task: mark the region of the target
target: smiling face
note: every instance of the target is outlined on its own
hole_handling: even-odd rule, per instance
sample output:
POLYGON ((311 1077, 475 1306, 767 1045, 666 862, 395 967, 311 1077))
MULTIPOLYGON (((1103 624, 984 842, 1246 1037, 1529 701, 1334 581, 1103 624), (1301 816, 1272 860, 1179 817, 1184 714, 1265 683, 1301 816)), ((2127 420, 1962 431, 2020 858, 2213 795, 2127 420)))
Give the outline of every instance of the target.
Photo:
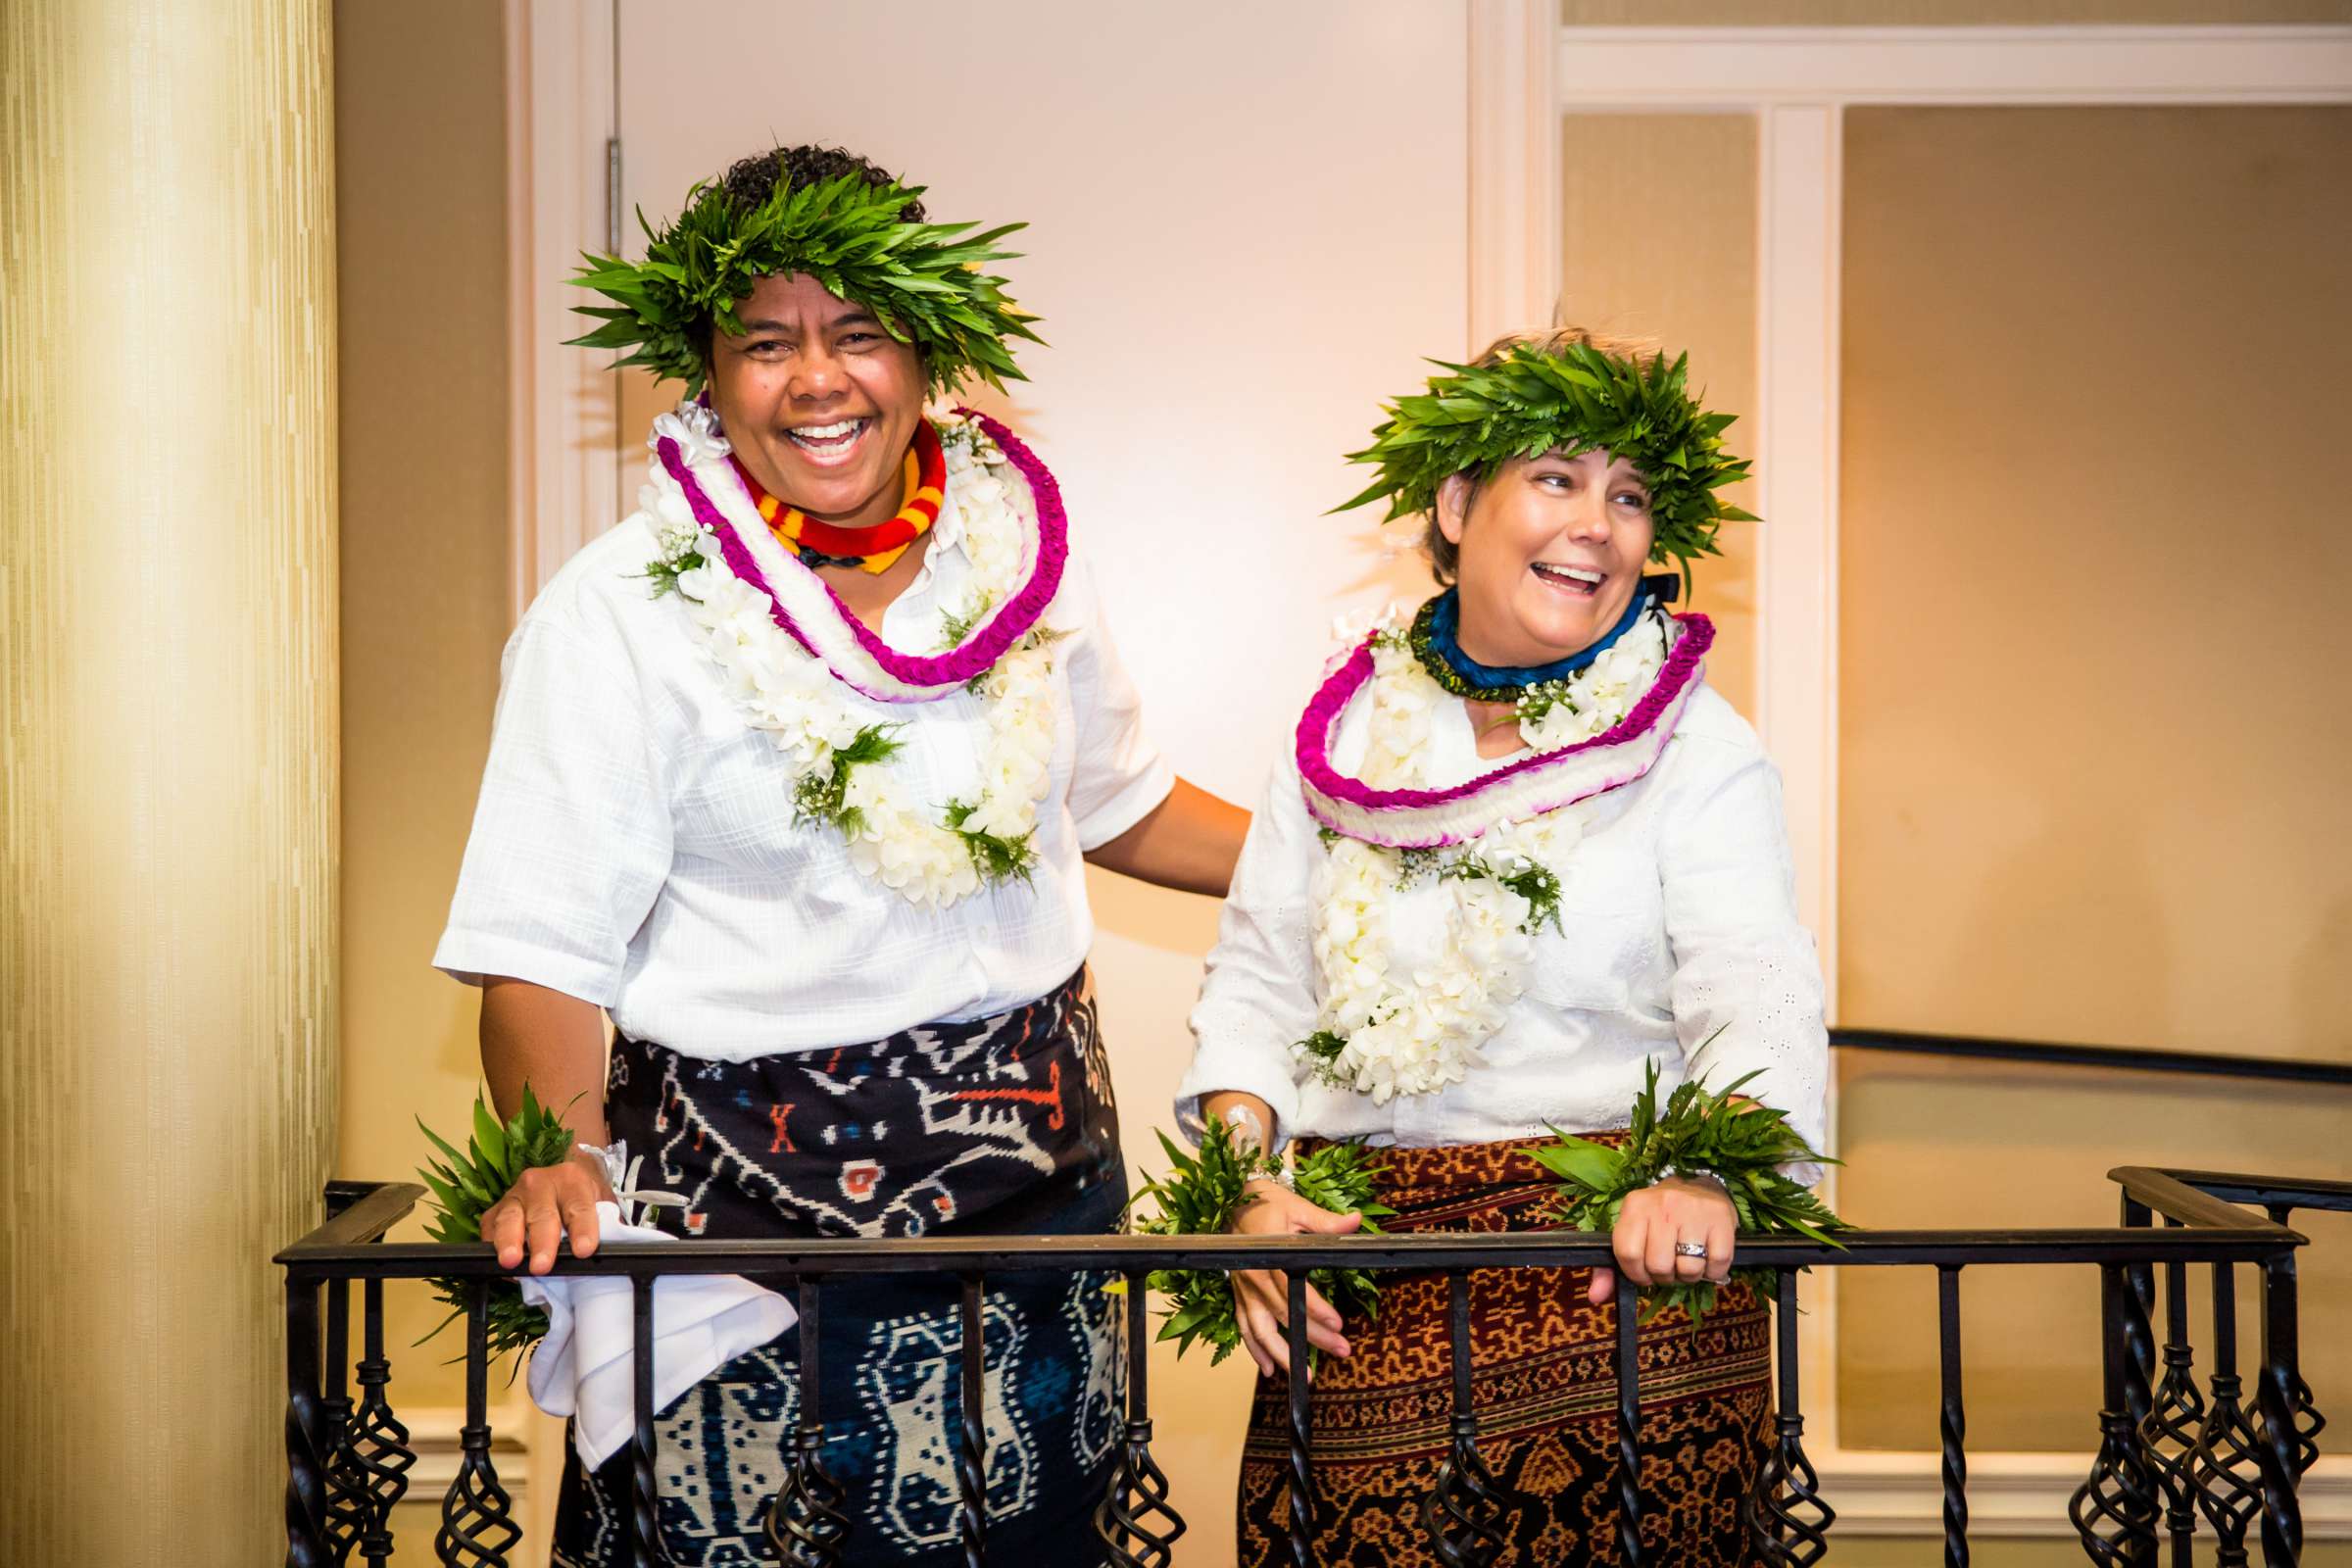
POLYGON ((710 400, 737 457, 767 491, 820 520, 847 527, 870 526, 889 520, 902 506, 902 465, 922 411, 926 380, 920 357, 912 347, 894 339, 864 306, 838 298, 806 273, 763 276, 735 309, 746 334, 712 333, 710 374, 710 400))
POLYGON ((1630 463, 1598 451, 1509 460, 1481 485, 1468 473, 1453 475, 1440 488, 1437 522, 1445 537, 1458 548, 1459 643, 1469 658, 1493 666, 1521 667, 1549 663, 1590 647, 1614 626, 1637 591, 1653 537, 1648 489, 1630 463))

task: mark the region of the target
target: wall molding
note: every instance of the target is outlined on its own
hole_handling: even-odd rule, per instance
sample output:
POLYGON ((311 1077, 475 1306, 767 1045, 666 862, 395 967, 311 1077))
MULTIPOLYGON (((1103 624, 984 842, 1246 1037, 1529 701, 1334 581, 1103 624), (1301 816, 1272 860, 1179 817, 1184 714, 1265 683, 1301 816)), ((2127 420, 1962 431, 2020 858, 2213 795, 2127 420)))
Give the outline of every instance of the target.
MULTIPOLYGON (((457 1479, 462 1456, 461 1436, 466 1414, 460 1406, 429 1406, 393 1412, 407 1427, 417 1463, 408 1472, 409 1487, 403 1505, 438 1500, 457 1479)), ((533 1493, 532 1419, 537 1413, 527 1400, 514 1399, 488 1411, 492 1427, 492 1460, 502 1486, 510 1493, 517 1518, 527 1515, 533 1493)))
MULTIPOLYGON (((1939 1457, 1931 1453, 1847 1450, 1821 1468, 1822 1492, 1838 1511, 1831 1536, 1836 1540, 1941 1538, 1942 1526, 1939 1457)), ((2087 1455, 2020 1451, 1970 1453, 1969 1494, 1971 1539, 2075 1539, 2065 1507, 2091 1463, 2087 1455)), ((519 1519, 531 1519, 541 1498, 539 1424, 545 1422, 560 1465, 562 1427, 519 1398, 492 1410, 494 1459, 519 1519)), ((436 1503, 456 1479, 461 1456, 462 1407, 425 1407, 404 1413, 417 1459, 403 1505, 436 1503)), ((2307 1541, 2352 1541, 2352 1457, 2327 1456, 2305 1476, 2300 1493, 2307 1541)), ((555 1473, 545 1477, 545 1502, 552 1506, 555 1473)))
POLYGON ((1563 100, 1581 107, 1745 112, 1776 103, 2021 105, 2330 103, 2352 101, 2352 26, 2081 26, 1978 27, 1565 27, 1558 30, 1556 78, 1574 88, 1563 100))
POLYGON ((1544 326, 1554 318, 1560 287, 1560 158, 1558 115, 1552 73, 1558 55, 1555 0, 1470 0, 1468 8, 1468 353, 1474 354, 1503 332, 1544 326))
MULTIPOLYGON (((1820 1467, 1822 1493, 1838 1511, 1831 1539, 1941 1538, 1942 1526, 1939 1456, 1934 1453, 1846 1450, 1820 1467)), ((2044 1452, 2003 1451, 1969 1454, 1968 1484, 1970 1539, 2077 1539, 2066 1512, 2069 1499, 2089 1471, 2091 1456, 2044 1452)), ((2305 1475, 2299 1492, 2306 1541, 2352 1541, 2352 1458, 2326 1457, 2305 1475)), ((2200 1516, 2197 1534, 2211 1538, 2200 1516)))
POLYGON ((592 354, 563 344, 582 331, 578 290, 565 281, 583 250, 607 248, 612 192, 607 152, 616 134, 613 16, 610 7, 506 0, 508 256, 510 420, 510 602, 515 619, 558 567, 617 518, 617 378, 592 354))

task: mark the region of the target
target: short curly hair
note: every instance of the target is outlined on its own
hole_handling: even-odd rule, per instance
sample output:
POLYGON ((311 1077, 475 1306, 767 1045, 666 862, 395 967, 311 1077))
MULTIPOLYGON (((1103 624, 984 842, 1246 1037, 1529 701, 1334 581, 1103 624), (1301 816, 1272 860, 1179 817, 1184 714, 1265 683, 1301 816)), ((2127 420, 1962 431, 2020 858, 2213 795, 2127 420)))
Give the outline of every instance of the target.
MULTIPOLYGON (((870 186, 891 185, 897 177, 870 160, 837 146, 804 144, 750 155, 733 163, 715 182, 740 208, 755 208, 766 202, 780 182, 791 190, 854 174, 870 186)), ((925 222, 927 215, 919 199, 909 202, 901 212, 905 221, 925 222)))
MULTIPOLYGON (((735 161, 714 182, 738 209, 746 212, 763 205, 781 183, 788 191, 854 174, 874 188, 902 181, 871 160, 838 146, 801 144, 753 154, 735 161)), ((928 219, 923 203, 918 198, 907 201, 900 215, 906 222, 923 222, 928 219)), ((701 325, 703 358, 707 367, 712 356, 711 335, 713 323, 707 319, 701 325)))

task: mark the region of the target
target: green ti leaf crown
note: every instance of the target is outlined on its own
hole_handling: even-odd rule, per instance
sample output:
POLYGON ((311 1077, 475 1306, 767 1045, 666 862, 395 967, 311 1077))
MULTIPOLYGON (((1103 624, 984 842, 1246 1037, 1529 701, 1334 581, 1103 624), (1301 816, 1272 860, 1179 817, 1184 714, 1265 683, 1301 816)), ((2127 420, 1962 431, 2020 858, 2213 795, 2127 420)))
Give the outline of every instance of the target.
POLYGON ((624 352, 615 367, 641 366, 686 384, 689 397, 701 390, 710 331, 742 332, 735 309, 763 275, 802 272, 816 278, 835 295, 867 306, 893 337, 912 345, 924 356, 931 390, 945 392, 969 372, 1002 391, 1005 379, 1025 379, 1014 364, 1009 339, 1043 342, 1004 291, 1004 279, 983 270, 1019 254, 1001 250, 996 242, 1027 225, 1015 222, 974 234, 975 223, 909 222, 901 216, 924 188, 870 183, 857 173, 795 186, 780 178, 766 200, 749 205, 712 182, 697 183, 677 219, 660 233, 638 213, 649 245, 643 262, 587 252, 572 282, 614 302, 574 308, 602 324, 569 344, 624 352))
POLYGON ((1587 343, 1557 341, 1515 340, 1473 366, 1432 360, 1446 373, 1431 377, 1425 393, 1405 396, 1385 407, 1389 417, 1374 429, 1372 446, 1349 455, 1350 461, 1378 465, 1379 478, 1335 511, 1344 511, 1388 498, 1386 520, 1434 512, 1441 483, 1456 473, 1471 472, 1483 481, 1509 459, 1599 449, 1631 462, 1650 488, 1654 562, 1678 561, 1686 576, 1696 558, 1718 553, 1715 536, 1722 521, 1757 521, 1751 514, 1722 501, 1717 491, 1747 474, 1751 463, 1724 452, 1720 435, 1738 416, 1705 412, 1687 390, 1688 356, 1616 356, 1587 343))

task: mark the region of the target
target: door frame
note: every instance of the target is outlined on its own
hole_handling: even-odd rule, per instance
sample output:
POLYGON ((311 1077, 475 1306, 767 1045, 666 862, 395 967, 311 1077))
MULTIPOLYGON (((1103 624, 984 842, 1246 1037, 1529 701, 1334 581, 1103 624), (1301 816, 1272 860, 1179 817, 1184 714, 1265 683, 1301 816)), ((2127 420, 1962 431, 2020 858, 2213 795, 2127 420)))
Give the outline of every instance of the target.
MULTIPOLYGON (((2311 105, 2352 103, 2352 25, 1847 27, 1561 25, 1558 0, 1471 0, 1472 157, 1517 133, 1523 144, 1471 175, 1472 341, 1552 318, 1560 286, 1560 117, 1599 113, 1742 114, 1757 122, 1756 409, 1742 416, 1756 429, 1758 509, 1756 726, 1782 774, 1802 916, 1817 935, 1833 1024, 1838 997, 1838 514, 1843 113, 1848 106, 2311 105)), ((1837 1507, 1839 1537, 1931 1536, 1941 1533, 1939 1452, 1846 1449, 1838 1440, 1837 1269, 1805 1275, 1800 1342, 1808 1449, 1837 1507)), ((2064 1502, 2091 1466, 2090 1453, 1971 1452, 1971 1535, 2067 1537, 2064 1502)), ((2302 1499, 2308 1540, 2352 1539, 2352 1459, 2326 1458, 2304 1478, 2302 1499)), ((1835 1077, 1828 1106, 1830 1153, 1838 1146, 1835 1077)))

